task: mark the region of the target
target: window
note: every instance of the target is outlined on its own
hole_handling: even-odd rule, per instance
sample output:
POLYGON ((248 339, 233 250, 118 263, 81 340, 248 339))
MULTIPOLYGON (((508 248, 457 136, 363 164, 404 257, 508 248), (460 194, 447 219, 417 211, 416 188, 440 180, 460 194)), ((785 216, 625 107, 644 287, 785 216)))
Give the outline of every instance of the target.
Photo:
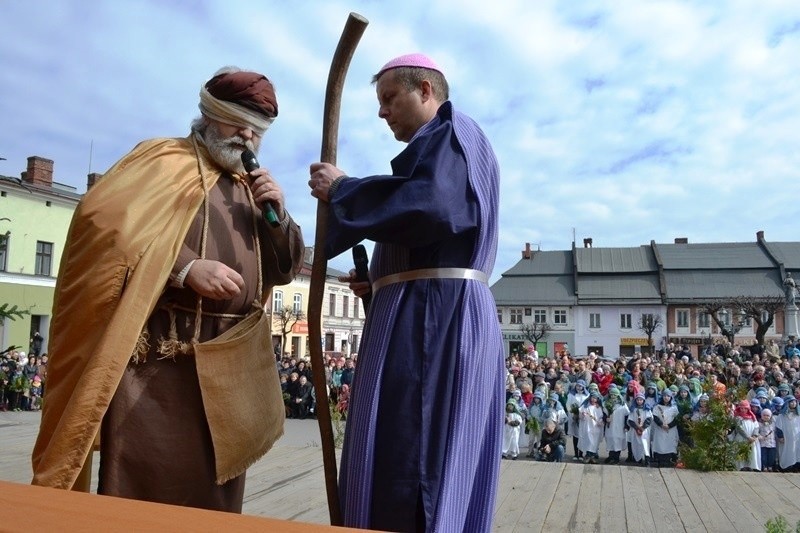
POLYGON ((532 312, 532 309, 530 308, 525 308, 524 312, 525 316, 531 316, 532 312))
POLYGON ((8 244, 10 237, 9 233, 4 235, 0 235, 0 271, 7 271, 7 266, 8 244))
POLYGON ((562 309, 554 310, 554 325, 567 325, 567 314, 566 310, 562 309))
POLYGON ((590 313, 589 316, 589 325, 590 329, 598 329, 601 327, 600 318, 600 313, 590 313))
POLYGON ((302 312, 302 294, 300 293, 295 293, 294 295, 293 308, 293 313, 298 313, 302 312))
POLYGON ((685 309, 680 309, 676 311, 676 327, 681 328, 689 328, 689 311, 685 309))
POLYGON ((357 297, 353 299, 353 317, 355 318, 359 318, 359 297, 358 299, 357 297))
POLYGON ((342 302, 343 300, 343 317, 348 318, 350 309, 349 306, 349 298, 347 295, 343 295, 342 302))
POLYGON ((632 315, 629 313, 624 313, 620 314, 620 328, 623 329, 631 329, 632 327, 632 315))
POLYGON ((501 309, 499 308, 497 308, 497 315, 498 323, 502 324, 503 322, 503 314, 501 309))
POLYGON ((335 316, 336 304, 336 295, 330 292, 329 297, 329 306, 328 315, 331 316, 335 316))
POLYGON ((277 313, 281 312, 283 309, 283 293, 280 289, 273 292, 273 311, 277 313))
POLYGON ((522 320, 523 312, 522 308, 510 308, 510 324, 522 324, 522 320))
POLYGON ((726 327, 730 326, 731 324, 731 316, 729 311, 727 310, 722 310, 718 312, 718 318, 722 324, 726 327))
POLYGON ((701 313, 699 314, 698 315, 698 328, 710 328, 711 320, 711 316, 707 313, 701 313))
POLYGON ((536 309, 533 316, 534 323, 539 324, 547 323, 547 309, 536 309))
POLYGON ((51 270, 53 250, 53 243, 50 243, 41 241, 37 241, 36 253, 35 272, 36 275, 45 276, 51 276, 51 270))

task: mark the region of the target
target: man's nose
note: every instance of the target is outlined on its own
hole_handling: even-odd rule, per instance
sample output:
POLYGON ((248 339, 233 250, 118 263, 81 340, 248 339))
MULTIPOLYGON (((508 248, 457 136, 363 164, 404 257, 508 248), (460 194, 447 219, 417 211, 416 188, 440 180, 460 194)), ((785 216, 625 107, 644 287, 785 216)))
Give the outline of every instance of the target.
POLYGON ((245 139, 248 140, 252 139, 253 135, 253 131, 251 128, 247 127, 243 127, 238 130, 240 135, 245 139))

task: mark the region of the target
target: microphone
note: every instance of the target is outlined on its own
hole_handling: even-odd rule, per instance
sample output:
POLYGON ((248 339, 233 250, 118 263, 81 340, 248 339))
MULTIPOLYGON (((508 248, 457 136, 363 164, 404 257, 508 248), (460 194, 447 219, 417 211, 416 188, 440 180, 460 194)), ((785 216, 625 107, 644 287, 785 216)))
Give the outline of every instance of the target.
MULTIPOLYGON (((245 169, 248 174, 261 167, 253 151, 246 149, 241 155, 242 162, 245 169)), ((262 212, 265 220, 273 227, 279 227, 280 223, 278 220, 277 214, 272 206, 269 202, 265 202, 262 208, 262 212)))
MULTIPOLYGON (((364 245, 359 244, 353 247, 352 252, 356 273, 356 281, 369 281, 368 270, 368 257, 364 245)), ((372 295, 371 291, 363 296, 362 297, 362 303, 364 308, 365 314, 368 314, 368 310, 371 302, 372 295)))

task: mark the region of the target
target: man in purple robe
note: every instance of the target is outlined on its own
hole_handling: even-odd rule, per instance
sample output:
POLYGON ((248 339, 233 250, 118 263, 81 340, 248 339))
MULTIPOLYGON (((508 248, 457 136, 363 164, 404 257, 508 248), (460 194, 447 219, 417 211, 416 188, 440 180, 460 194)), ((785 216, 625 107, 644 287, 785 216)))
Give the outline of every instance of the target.
POLYGON ((472 119, 456 111, 448 100, 448 84, 438 65, 419 53, 390 60, 375 76, 380 118, 386 120, 396 139, 409 144, 392 162, 392 174, 353 178, 328 163, 312 163, 309 183, 314 197, 331 204, 325 253, 331 259, 366 238, 375 242, 369 284, 356 284, 353 271, 348 279, 357 294, 372 293, 351 399, 341 465, 340 489, 345 526, 398 531, 489 531, 492 521, 501 452, 503 413, 503 354, 495 304, 487 283, 496 257, 499 167, 487 138, 472 119))

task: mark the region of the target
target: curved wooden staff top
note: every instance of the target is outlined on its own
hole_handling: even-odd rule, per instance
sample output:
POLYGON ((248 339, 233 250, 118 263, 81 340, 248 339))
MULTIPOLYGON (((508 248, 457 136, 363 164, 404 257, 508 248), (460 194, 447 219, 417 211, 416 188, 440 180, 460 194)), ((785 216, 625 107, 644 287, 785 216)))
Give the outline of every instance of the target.
MULTIPOLYGON (((326 487, 331 525, 342 526, 341 510, 339 501, 335 449, 322 350, 322 330, 321 326, 322 306, 327 270, 327 263, 324 252, 327 232, 328 202, 318 201, 315 240, 308 309, 310 349, 313 383, 316 394, 317 407, 316 411, 320 431, 326 487)), ((324 107, 321 161, 336 165, 339 116, 342 92, 348 66, 360 39, 368 23, 367 19, 356 13, 350 13, 333 57, 328 78, 324 107)))

